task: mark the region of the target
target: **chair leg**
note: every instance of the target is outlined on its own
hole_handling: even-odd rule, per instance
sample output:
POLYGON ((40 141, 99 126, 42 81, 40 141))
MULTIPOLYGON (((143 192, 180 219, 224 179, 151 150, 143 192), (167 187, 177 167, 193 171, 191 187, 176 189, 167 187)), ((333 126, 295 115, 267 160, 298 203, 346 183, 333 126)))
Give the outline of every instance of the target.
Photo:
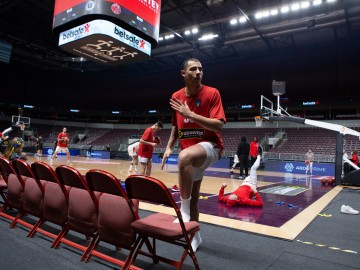
POLYGON ((4 212, 8 207, 7 203, 5 202, 3 206, 0 208, 0 212, 4 212))
POLYGON ((6 197, 4 192, 2 191, 1 190, 0 194, 3 199, 5 205, 6 201, 6 197))
POLYGON ((130 267, 133 263, 136 258, 137 254, 138 254, 138 250, 140 247, 141 236, 138 236, 126 259, 124 264, 122 268, 120 269, 125 270, 131 269, 130 268, 130 267))
POLYGON ((9 225, 10 228, 14 228, 16 226, 17 222, 25 213, 25 211, 20 211, 18 215, 14 218, 13 222, 9 225))
MULTIPOLYGON (((185 251, 191 258, 193 262, 195 267, 197 270, 200 269, 197 258, 194 251, 193 250, 191 244, 193 237, 194 239, 195 233, 192 233, 190 237, 189 238, 185 237, 186 243, 187 241, 187 246, 185 251)), ((184 254, 185 256, 181 263, 182 264, 186 257, 186 254, 184 254)))
POLYGON ((56 249, 60 245, 61 241, 62 238, 65 237, 68 232, 70 228, 69 227, 67 223, 66 226, 65 224, 62 230, 54 241, 51 247, 51 248, 55 248, 56 249))
POLYGON ((88 262, 90 259, 92 255, 92 251, 96 249, 96 248, 100 242, 100 238, 97 234, 93 239, 94 239, 90 245, 89 245, 84 253, 81 258, 81 261, 88 262))
POLYGON ((32 229, 28 234, 27 237, 28 237, 32 238, 35 234, 37 230, 45 221, 45 220, 42 216, 42 219, 41 217, 37 223, 36 223, 32 229))

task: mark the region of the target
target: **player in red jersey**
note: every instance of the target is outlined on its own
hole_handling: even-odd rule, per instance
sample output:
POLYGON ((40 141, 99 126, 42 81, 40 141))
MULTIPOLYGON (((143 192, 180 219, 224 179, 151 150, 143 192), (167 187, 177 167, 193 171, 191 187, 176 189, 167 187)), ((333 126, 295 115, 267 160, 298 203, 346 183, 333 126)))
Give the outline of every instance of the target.
POLYGON ((152 167, 152 158, 154 147, 158 144, 155 140, 155 138, 156 132, 163 128, 163 124, 160 120, 153 125, 145 130, 140 140, 140 145, 138 151, 138 158, 141 165, 141 169, 140 174, 144 174, 145 175, 150 176, 152 167))
POLYGON ((57 146, 54 153, 51 158, 50 163, 50 165, 53 165, 53 161, 59 152, 63 152, 66 153, 67 157, 67 165, 71 165, 70 160, 70 153, 68 147, 69 140, 70 140, 68 132, 67 134, 67 129, 65 126, 62 131, 62 132, 59 133, 57 137, 57 146))
MULTIPOLYGON (((185 61, 182 67, 181 72, 185 82, 185 86, 173 94, 170 100, 170 105, 173 110, 172 125, 172 129, 162 161, 162 168, 164 167, 166 160, 170 155, 177 140, 179 140, 181 149, 178 158, 178 167, 179 171, 178 178, 181 200, 181 210, 182 216, 185 222, 190 220, 199 221, 199 212, 197 207, 202 179, 204 171, 221 157, 224 146, 221 134, 221 131, 226 120, 219 91, 215 88, 208 86, 202 84, 203 70, 201 62, 198 59, 192 58, 185 61)), ((199 233, 196 234, 192 241, 192 246, 195 252, 202 241, 199 233)))

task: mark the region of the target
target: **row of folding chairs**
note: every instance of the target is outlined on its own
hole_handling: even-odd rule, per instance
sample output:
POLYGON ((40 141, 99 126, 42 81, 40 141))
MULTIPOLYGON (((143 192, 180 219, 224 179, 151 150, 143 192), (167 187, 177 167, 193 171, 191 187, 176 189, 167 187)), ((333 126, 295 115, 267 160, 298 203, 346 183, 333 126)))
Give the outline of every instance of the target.
POLYGON ((164 262, 181 269, 186 258, 190 257, 196 269, 200 269, 196 256, 191 246, 191 241, 195 234, 200 228, 197 222, 183 222, 180 210, 173 198, 171 193, 164 183, 157 179, 142 175, 130 175, 125 181, 125 189, 122 185, 120 180, 110 173, 102 170, 93 169, 88 171, 85 176, 71 166, 60 165, 54 169, 45 162, 35 162, 30 164, 22 160, 15 160, 11 162, 0 156, 0 170, 3 182, 1 192, 4 202, 0 210, 0 215, 10 220, 10 228, 14 228, 18 223, 29 228, 28 237, 33 237, 38 232, 54 239, 51 248, 58 248, 61 243, 69 245, 82 251, 81 261, 88 262, 93 255, 118 265, 123 269, 140 269, 134 265, 139 254, 151 258, 153 263, 164 262), (139 217, 139 201, 161 204, 171 207, 174 211, 173 215, 153 212, 145 217, 139 217), (156 247, 158 242, 165 242, 182 247, 180 259, 166 257, 158 254, 156 247), (123 261, 95 250, 102 241, 118 248, 128 250, 127 255, 123 261), (76 243, 66 237, 70 231, 84 235, 88 241, 86 245, 76 243), (61 229, 56 233, 43 229, 45 223, 58 225, 61 229), (7 214, 7 209, 16 209, 16 216, 7 214), (27 221, 26 216, 30 216, 34 222, 27 221), (173 222, 177 218, 179 222, 173 222))

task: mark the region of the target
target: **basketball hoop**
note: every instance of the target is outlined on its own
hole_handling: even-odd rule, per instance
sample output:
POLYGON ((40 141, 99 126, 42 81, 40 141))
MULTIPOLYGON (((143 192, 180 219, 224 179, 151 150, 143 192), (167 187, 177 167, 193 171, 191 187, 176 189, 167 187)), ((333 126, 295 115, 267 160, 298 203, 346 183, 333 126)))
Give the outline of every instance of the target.
POLYGON ((255 121, 256 127, 262 127, 263 118, 260 116, 256 116, 254 117, 255 121))

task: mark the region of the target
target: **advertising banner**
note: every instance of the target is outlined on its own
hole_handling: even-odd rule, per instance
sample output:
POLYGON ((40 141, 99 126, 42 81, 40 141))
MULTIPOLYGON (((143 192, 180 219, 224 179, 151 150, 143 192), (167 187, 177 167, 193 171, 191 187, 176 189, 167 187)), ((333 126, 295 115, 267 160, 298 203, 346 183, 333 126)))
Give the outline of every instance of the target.
POLYGON ((102 64, 112 64, 129 63, 143 61, 150 58, 151 50, 151 44, 147 41, 118 26, 111 22, 103 20, 94 20, 62 32, 59 36, 59 44, 60 48, 68 52, 102 64))

